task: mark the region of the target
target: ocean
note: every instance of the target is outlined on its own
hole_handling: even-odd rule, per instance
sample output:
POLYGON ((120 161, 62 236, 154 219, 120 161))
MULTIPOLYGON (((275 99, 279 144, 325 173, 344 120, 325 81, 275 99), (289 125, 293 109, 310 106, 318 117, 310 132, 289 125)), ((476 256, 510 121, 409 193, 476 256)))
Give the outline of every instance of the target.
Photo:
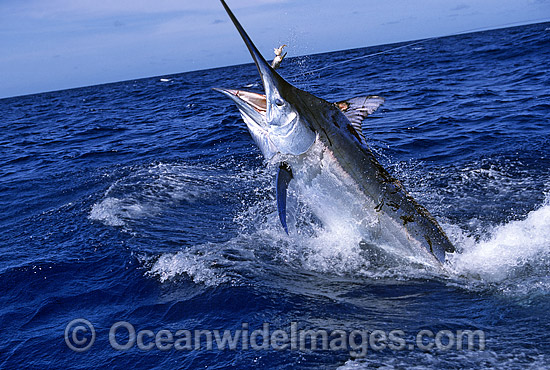
POLYGON ((457 249, 442 272, 372 251, 345 225, 354 222, 343 213, 340 230, 325 231, 289 188, 290 236, 280 227, 275 204, 273 168, 265 164, 233 102, 210 89, 214 86, 262 91, 256 67, 249 64, 4 99, 0 100, 0 195, 0 369, 173 369, 248 369, 549 369, 550 359, 550 22, 434 39, 380 54, 376 53, 407 44, 386 45, 285 59, 279 73, 293 84, 331 102, 361 95, 381 95, 387 102, 362 124, 367 141, 381 162, 439 222, 457 249))

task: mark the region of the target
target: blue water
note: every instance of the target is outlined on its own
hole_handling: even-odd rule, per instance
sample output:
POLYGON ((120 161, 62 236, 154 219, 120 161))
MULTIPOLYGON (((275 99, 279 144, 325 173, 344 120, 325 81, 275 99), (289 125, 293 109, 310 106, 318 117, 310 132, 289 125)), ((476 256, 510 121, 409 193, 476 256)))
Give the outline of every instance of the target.
MULTIPOLYGON (((550 72, 550 23, 434 39, 374 57, 359 59, 311 74, 305 72, 393 47, 383 46, 286 59, 280 71, 291 83, 331 102, 369 93, 386 97, 386 104, 364 123, 364 134, 383 165, 436 217, 460 252, 450 257, 446 273, 381 258, 360 247, 344 230, 337 235, 322 233, 287 236, 278 223, 273 190, 274 173, 266 167, 234 105, 210 87, 261 89, 253 64, 214 69, 146 79, 0 100, 0 195, 0 368, 114 368, 119 369, 184 368, 357 369, 370 368, 531 369, 550 368, 550 72), (408 344, 420 330, 482 330, 486 336, 485 350, 371 350, 360 359, 343 350, 207 350, 112 349, 108 330, 121 319, 132 324, 137 331, 239 329, 247 322, 251 331, 268 321, 273 329, 287 330, 294 321, 302 329, 403 331, 408 344), (75 352, 67 346, 63 334, 69 321, 85 318, 95 327, 96 339, 89 351, 75 352)), ((298 217, 298 228, 312 228, 306 215, 298 217)), ((129 337, 117 333, 120 343, 129 337)))

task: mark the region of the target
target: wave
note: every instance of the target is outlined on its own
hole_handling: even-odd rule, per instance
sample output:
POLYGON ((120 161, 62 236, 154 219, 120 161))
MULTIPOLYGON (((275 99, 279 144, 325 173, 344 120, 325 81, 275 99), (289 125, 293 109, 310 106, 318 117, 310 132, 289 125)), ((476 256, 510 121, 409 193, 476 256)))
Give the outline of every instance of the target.
MULTIPOLYGON (((494 289, 515 294, 550 291, 550 280, 547 276, 550 269, 550 194, 541 206, 527 214, 525 218, 491 226, 479 225, 473 232, 442 218, 440 222, 459 251, 449 256, 445 271, 426 265, 409 256, 398 256, 384 241, 366 239, 362 230, 369 220, 357 220, 352 194, 343 194, 339 206, 323 214, 311 204, 324 204, 327 194, 322 194, 314 187, 308 192, 299 194, 311 199, 300 199, 291 186, 289 190, 289 214, 290 236, 285 234, 279 224, 272 189, 273 177, 268 169, 238 170, 233 174, 214 166, 156 163, 148 166, 135 168, 131 174, 116 181, 90 209, 89 218, 111 226, 129 229, 138 220, 153 219, 170 208, 183 206, 183 211, 192 207, 204 207, 205 202, 222 203, 242 190, 238 184, 245 187, 245 193, 256 195, 242 197, 240 210, 235 208, 230 230, 219 230, 230 236, 223 240, 191 243, 167 252, 148 251, 140 258, 148 274, 163 283, 188 279, 194 283, 215 286, 226 284, 245 284, 251 279, 272 280, 274 271, 285 270, 292 274, 305 271, 332 276, 351 276, 363 279, 439 279, 466 289, 494 289)), ((512 180, 494 169, 478 170, 467 167, 459 177, 466 182, 486 180, 504 185, 512 180)), ((169 225, 180 222, 182 208, 178 209, 169 225)), ((223 229, 228 225, 212 223, 206 226, 223 229)))
MULTIPOLYGON (((478 239, 456 225, 442 224, 460 252, 450 255, 444 272, 408 258, 400 258, 385 249, 366 243, 357 229, 349 226, 350 220, 337 213, 341 221, 339 227, 324 228, 307 210, 305 205, 293 204, 301 216, 294 214, 296 227, 289 237, 281 230, 272 199, 268 199, 252 205, 237 215, 234 221, 240 225, 240 233, 226 242, 195 245, 174 253, 162 253, 149 270, 149 274, 164 282, 184 276, 199 284, 214 285, 229 283, 246 284, 248 273, 258 278, 262 270, 286 270, 290 277, 297 271, 305 271, 332 276, 352 276, 363 279, 437 279, 468 290, 492 290, 515 294, 545 293, 550 292, 550 281, 548 274, 550 267, 550 196, 541 207, 532 211, 522 220, 516 220, 496 226, 485 232, 483 239, 478 239), (250 264, 258 261, 258 253, 264 254, 252 273, 250 264), (227 256, 236 252, 245 256, 235 259, 227 256)), ((266 280, 274 279, 268 274, 266 280)))
POLYGON ((162 282, 173 280, 175 277, 184 275, 190 277, 194 283, 209 286, 217 286, 231 281, 227 273, 215 267, 219 262, 220 257, 212 252, 204 252, 202 247, 201 252, 197 253, 190 249, 185 249, 175 253, 162 254, 158 258, 154 258, 143 256, 141 258, 142 263, 151 265, 146 274, 157 278, 162 282))
POLYGON ((89 213, 89 218, 103 223, 108 226, 127 226, 134 221, 155 216, 161 211, 177 204, 194 204, 215 196, 226 189, 232 179, 215 168, 184 164, 154 163, 146 166, 130 168, 130 174, 114 182, 104 193, 102 199, 94 204, 89 213))
POLYGON ((510 350, 502 351, 496 351, 488 349, 481 351, 461 351, 451 356, 446 356, 441 353, 437 353, 416 351, 408 351, 405 356, 396 356, 394 352, 392 355, 381 357, 382 352, 378 352, 374 357, 372 353, 363 359, 351 359, 341 366, 336 369, 341 370, 359 370, 376 368, 380 368, 380 363, 384 364, 383 369, 422 369, 445 368, 474 368, 512 370, 519 368, 537 370, 547 368, 548 357, 544 354, 525 355, 525 349, 511 348, 510 350), (411 363, 416 364, 411 367, 411 363), (483 366, 479 365, 483 362, 483 366))
POLYGON ((494 226, 482 240, 476 241, 472 238, 465 237, 459 241, 462 251, 451 256, 450 261, 451 270, 457 275, 477 279, 489 283, 504 283, 499 289, 507 291, 512 290, 529 292, 535 288, 550 293, 550 278, 547 274, 550 270, 550 196, 547 196, 542 206, 532 211, 523 220, 516 220, 500 225, 494 226), (532 285, 525 284, 525 279, 532 279, 532 285), (524 279, 523 284, 518 284, 518 279, 524 279))

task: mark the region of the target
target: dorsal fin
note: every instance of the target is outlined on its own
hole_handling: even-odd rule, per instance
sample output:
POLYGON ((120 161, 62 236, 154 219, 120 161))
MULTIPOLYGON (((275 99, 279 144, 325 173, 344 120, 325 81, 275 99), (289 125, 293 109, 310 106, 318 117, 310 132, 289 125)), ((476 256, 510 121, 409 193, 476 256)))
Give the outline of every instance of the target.
POLYGON ((363 96, 361 97, 356 97, 346 100, 334 103, 343 113, 347 117, 355 131, 364 139, 361 123, 366 117, 376 111, 380 105, 384 102, 384 98, 377 96, 363 96))

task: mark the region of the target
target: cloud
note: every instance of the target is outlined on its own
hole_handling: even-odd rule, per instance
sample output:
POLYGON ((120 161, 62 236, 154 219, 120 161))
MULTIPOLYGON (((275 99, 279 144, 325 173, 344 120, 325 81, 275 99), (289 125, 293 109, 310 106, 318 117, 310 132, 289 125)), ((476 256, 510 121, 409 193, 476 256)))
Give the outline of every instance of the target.
POLYGON ((382 25, 395 25, 401 23, 401 21, 400 20, 396 20, 394 21, 390 21, 382 23, 382 25))
MULTIPOLYGON (((220 4, 216 1, 198 1, 164 0, 153 1, 147 0, 126 0, 108 1, 86 0, 32 0, 27 2, 18 2, 0 5, 0 9, 9 7, 11 15, 16 14, 37 19, 54 19, 69 16, 80 18, 114 17, 118 16, 168 14, 187 12, 193 13, 218 12, 223 12, 220 4)), ((230 3, 232 9, 260 7, 264 5, 282 3, 288 0, 237 0, 230 3)))
MULTIPOLYGON (((0 97, 10 94, 32 92, 207 68, 250 62, 248 54, 218 1, 164 0, 126 0, 108 1, 86 0, 8 0, 0 2, 0 43, 4 52, 0 54, 0 69, 5 77, 0 87, 0 97)), ((503 19, 511 21, 540 18, 540 14, 545 14, 550 0, 430 0, 382 2, 378 0, 346 0, 346 6, 329 0, 226 0, 258 46, 267 55, 272 56, 272 48, 281 43, 289 43, 289 53, 295 56, 428 37, 501 24, 503 19)))
POLYGON ((466 4, 462 3, 460 4, 459 4, 451 9, 451 11, 458 11, 468 9, 470 8, 470 6, 466 4))

